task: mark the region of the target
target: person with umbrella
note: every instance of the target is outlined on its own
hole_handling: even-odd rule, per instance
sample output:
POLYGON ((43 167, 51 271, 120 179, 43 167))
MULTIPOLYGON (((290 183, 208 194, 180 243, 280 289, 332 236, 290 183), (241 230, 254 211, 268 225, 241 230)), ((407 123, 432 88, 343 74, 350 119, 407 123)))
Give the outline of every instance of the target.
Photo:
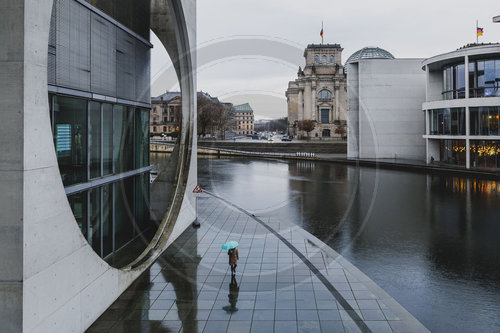
POLYGON ((237 246, 239 245, 238 242, 234 241, 228 241, 222 245, 222 249, 228 249, 229 263, 231 270, 232 275, 235 275, 235 271, 237 266, 237 261, 239 260, 239 256, 237 246))

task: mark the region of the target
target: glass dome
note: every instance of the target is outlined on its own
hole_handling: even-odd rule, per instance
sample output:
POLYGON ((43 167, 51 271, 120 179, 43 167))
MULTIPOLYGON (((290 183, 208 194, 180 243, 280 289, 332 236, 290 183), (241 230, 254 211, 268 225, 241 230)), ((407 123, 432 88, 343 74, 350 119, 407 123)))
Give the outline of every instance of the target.
POLYGON ((389 52, 383 49, 376 47, 365 47, 360 50, 354 53, 347 59, 346 64, 358 61, 364 59, 395 59, 395 57, 389 52))

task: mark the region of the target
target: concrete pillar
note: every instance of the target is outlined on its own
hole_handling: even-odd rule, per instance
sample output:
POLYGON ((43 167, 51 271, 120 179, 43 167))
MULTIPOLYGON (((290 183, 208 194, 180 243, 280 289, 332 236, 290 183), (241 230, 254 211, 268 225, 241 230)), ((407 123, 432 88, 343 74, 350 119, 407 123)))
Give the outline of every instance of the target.
POLYGON ((334 119, 336 120, 340 120, 340 113, 339 92, 340 87, 335 87, 335 114, 334 119))
POLYGON ((311 105, 312 104, 311 99, 311 83, 309 82, 307 82, 305 86, 304 95, 304 119, 310 119, 312 118, 312 114, 311 105))
POLYGON ((297 107, 298 105, 298 121, 304 120, 304 116, 303 103, 304 103, 303 96, 303 90, 301 89, 299 89, 297 107))
POLYGON ((316 87, 314 86, 312 87, 311 98, 311 119, 313 120, 317 120, 316 117, 316 87))

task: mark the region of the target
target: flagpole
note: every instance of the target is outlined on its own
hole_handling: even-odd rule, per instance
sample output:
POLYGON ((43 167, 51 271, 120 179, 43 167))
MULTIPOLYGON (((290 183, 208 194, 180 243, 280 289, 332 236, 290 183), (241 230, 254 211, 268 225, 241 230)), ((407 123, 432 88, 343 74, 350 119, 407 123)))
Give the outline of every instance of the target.
POLYGON ((478 20, 476 20, 476 44, 478 44, 478 20))
POLYGON ((322 22, 322 34, 321 39, 322 37, 322 46, 323 44, 323 37, 324 33, 323 26, 323 20, 322 22))

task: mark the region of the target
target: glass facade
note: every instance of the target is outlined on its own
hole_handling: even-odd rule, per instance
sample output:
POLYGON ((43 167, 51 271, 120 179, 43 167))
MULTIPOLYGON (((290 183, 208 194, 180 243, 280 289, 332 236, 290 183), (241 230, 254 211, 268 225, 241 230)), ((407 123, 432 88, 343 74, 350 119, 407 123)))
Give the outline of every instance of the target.
POLYGON ((486 140, 471 140, 470 145, 470 152, 471 166, 477 168, 491 168, 493 169, 500 168, 500 141, 486 140))
POLYGON ((50 95, 49 99, 55 147, 61 175, 64 185, 70 189, 68 199, 78 225, 84 236, 95 251, 102 257, 106 257, 124 246, 152 226, 149 215, 149 173, 139 169, 149 166, 149 110, 121 105, 115 105, 71 97, 50 95), (93 185, 93 180, 99 180, 101 185, 93 185), (75 185, 79 186, 72 192, 75 185))
POLYGON ((332 94, 329 90, 323 89, 318 94, 318 99, 321 101, 330 101, 332 98, 332 94))
POLYGON ((440 140, 440 161, 445 163, 466 166, 466 140, 440 140))
POLYGON ((470 135, 499 135, 499 119, 500 107, 471 107, 469 111, 470 111, 470 135))
POLYGON ((430 135, 466 135, 466 129, 465 108, 447 108, 443 109, 429 110, 429 119, 430 135))
MULTIPOLYGON (((470 98, 485 97, 500 97, 500 59, 480 59, 476 60, 472 59, 469 62, 468 74, 469 80, 469 94, 470 98)), ((460 99, 465 98, 465 78, 466 76, 464 63, 454 64, 443 68, 443 99, 460 99)))

